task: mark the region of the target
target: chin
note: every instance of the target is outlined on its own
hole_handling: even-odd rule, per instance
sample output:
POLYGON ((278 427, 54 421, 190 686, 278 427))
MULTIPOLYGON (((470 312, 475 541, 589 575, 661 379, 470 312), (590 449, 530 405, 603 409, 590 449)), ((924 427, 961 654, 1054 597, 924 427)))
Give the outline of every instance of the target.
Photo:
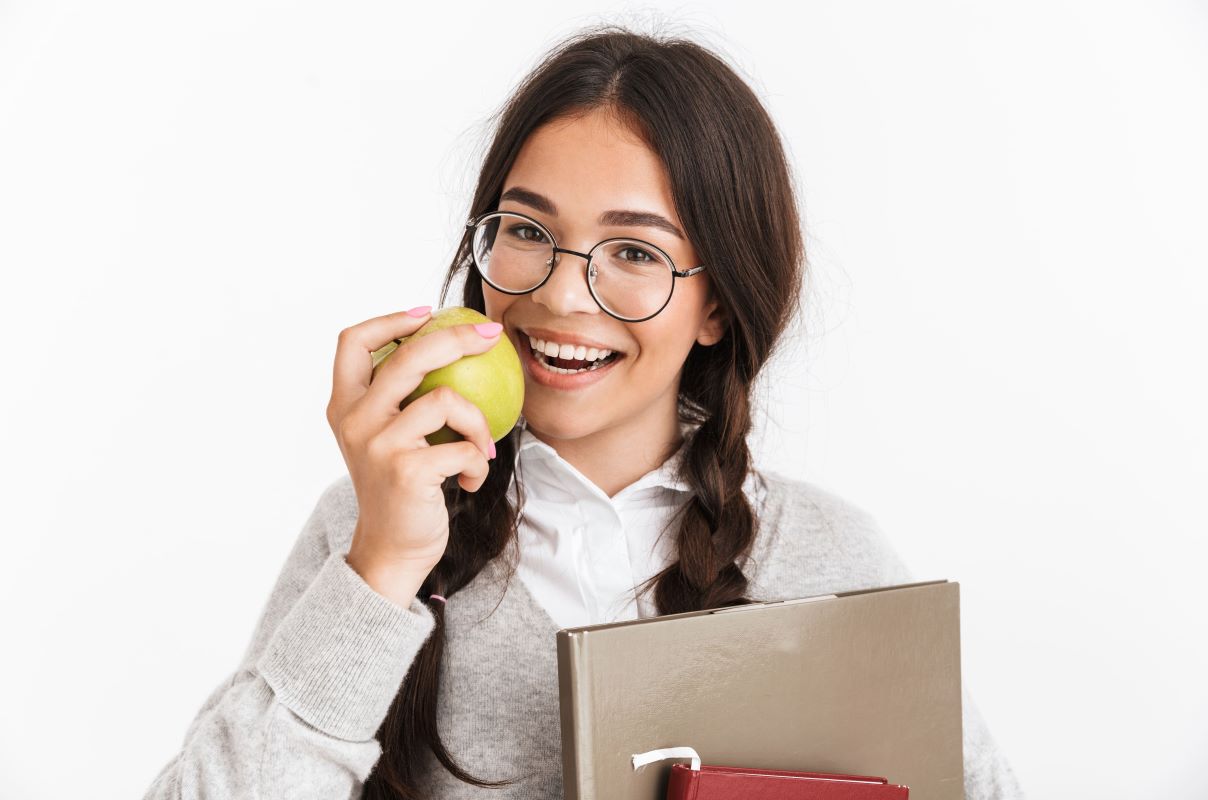
POLYGON ((564 440, 579 439, 597 432, 603 427, 600 419, 587 420, 581 415, 571 415, 560 409, 548 414, 541 411, 525 409, 524 414, 529 430, 539 432, 543 437, 564 440))

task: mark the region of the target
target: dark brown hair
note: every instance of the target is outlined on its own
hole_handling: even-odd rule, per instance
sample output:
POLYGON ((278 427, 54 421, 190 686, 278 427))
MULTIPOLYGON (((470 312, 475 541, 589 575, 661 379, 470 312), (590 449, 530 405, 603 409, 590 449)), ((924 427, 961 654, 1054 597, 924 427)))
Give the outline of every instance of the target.
MULTIPOLYGON (((695 491, 678 516, 675 562, 650 579, 659 615, 748 603, 748 582, 736 561, 750 553, 758 521, 742 488, 752 466, 747 440, 751 425, 753 383, 798 310, 805 261, 804 245, 790 168, 775 125, 754 91, 721 57, 691 40, 636 32, 608 23, 579 31, 548 52, 497 114, 493 135, 466 217, 497 208, 504 181, 526 137, 547 122, 595 111, 611 112, 645 140, 666 166, 679 219, 708 272, 715 296, 730 316, 724 337, 713 346, 694 345, 686 359, 678 392, 680 421, 700 424, 687 446, 682 476, 695 491)), ((428 748, 462 782, 498 788, 511 782, 480 780, 462 770, 445 750, 436 727, 438 676, 445 638, 443 602, 430 601, 437 626, 416 657, 377 735, 384 751, 364 787, 363 798, 418 798, 416 771, 428 748)), ((422 599, 435 592, 456 603, 456 593, 515 541, 519 513, 507 500, 519 436, 518 428, 499 441, 487 480, 477 492, 462 491, 455 475, 443 483, 451 520, 448 548, 420 591, 422 599)), ((445 278, 441 304, 456 276, 466 276, 461 305, 485 312, 482 284, 474 269, 468 236, 464 236, 445 278)))

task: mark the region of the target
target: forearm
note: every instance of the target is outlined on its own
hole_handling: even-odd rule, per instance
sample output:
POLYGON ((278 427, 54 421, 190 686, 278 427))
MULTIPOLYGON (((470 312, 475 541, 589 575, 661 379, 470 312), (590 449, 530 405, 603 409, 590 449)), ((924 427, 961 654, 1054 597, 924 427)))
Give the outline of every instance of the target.
POLYGON ((212 693, 190 726, 183 746, 156 778, 144 800, 200 800, 204 798, 287 798, 291 800, 355 798, 382 752, 375 736, 410 666, 435 624, 430 611, 413 596, 408 607, 399 607, 373 589, 337 554, 329 556, 317 576, 273 632, 252 667, 245 667, 212 693))

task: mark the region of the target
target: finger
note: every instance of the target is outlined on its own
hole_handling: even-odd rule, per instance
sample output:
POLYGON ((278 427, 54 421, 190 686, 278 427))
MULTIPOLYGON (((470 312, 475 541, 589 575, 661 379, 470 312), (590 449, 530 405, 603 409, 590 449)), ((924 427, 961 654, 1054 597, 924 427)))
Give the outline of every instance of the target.
POLYGON ((443 479, 453 475, 459 475, 458 484, 467 491, 477 491, 485 481, 489 474, 489 463, 483 456, 476 444, 469 441, 445 443, 429 447, 424 454, 425 462, 443 479))
POLYGON ((449 386, 438 386, 409 405, 392 419, 377 435, 384 445, 397 451, 413 450, 430 447, 424 437, 439 430, 445 425, 460 434, 476 446, 483 457, 489 460, 493 441, 487 420, 482 410, 449 386))
POLYGON ((489 350, 500 342, 500 333, 485 338, 476 330, 474 324, 464 324, 449 327, 418 338, 413 338, 404 343, 379 366, 368 389, 359 402, 364 404, 366 413, 371 417, 388 418, 398 413, 400 403, 415 390, 429 372, 452 363, 465 356, 480 354, 489 350))
POLYGON ((411 316, 408 311, 400 311, 370 319, 341 331, 338 341, 333 370, 332 393, 328 408, 328 420, 338 420, 345 416, 353 403, 362 397, 370 385, 372 373, 372 353, 392 340, 411 335, 431 319, 430 311, 417 316, 411 316))

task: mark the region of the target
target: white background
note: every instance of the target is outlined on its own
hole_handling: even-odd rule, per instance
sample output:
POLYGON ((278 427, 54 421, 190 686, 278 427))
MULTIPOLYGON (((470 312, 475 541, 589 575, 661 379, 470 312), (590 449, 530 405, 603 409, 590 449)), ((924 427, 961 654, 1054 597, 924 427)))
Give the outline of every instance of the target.
POLYGON ((921 2, 696 3, 608 8, 600 3, 461 4, 226 2, 24 2, 0 2, 0 218, 3 505, 0 797, 137 798, 175 751, 203 698, 234 669, 278 571, 321 490, 345 469, 324 416, 338 331, 365 318, 438 300, 437 291, 460 231, 489 116, 558 37, 598 20, 669 26, 721 51, 759 91, 782 130, 802 188, 814 284, 805 331, 769 373, 754 446, 762 465, 824 485, 874 514, 918 576, 961 581, 964 678, 1032 797, 1205 797, 1208 707, 1204 577, 1207 311, 1208 13, 1203 2, 921 2))

